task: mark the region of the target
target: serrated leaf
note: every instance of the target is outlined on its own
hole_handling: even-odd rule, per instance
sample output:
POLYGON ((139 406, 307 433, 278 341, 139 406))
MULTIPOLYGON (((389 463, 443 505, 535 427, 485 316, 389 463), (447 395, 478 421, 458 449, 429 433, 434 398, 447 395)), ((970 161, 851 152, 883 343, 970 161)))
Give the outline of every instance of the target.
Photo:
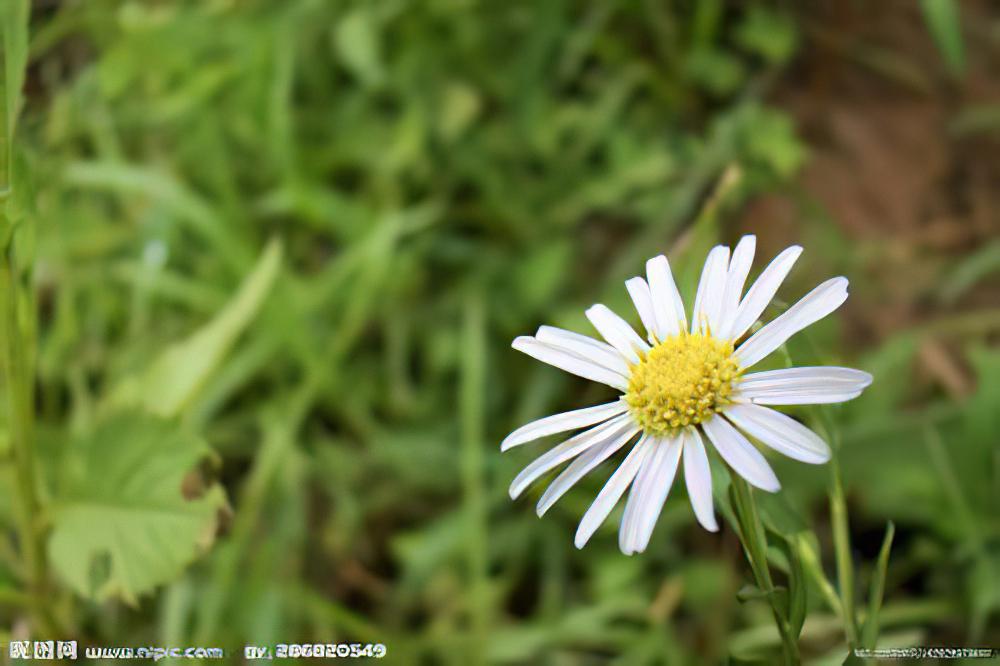
POLYGON ((198 498, 186 500, 182 488, 185 477, 209 450, 202 439, 171 422, 137 411, 116 413, 87 434, 72 441, 55 475, 51 512, 53 528, 48 543, 49 558, 56 571, 77 593, 100 601, 113 596, 134 604, 139 596, 176 577, 213 538, 218 510, 226 502, 222 488, 215 484, 198 498))
POLYGON ((239 335, 250 323, 270 289, 278 273, 282 253, 280 242, 272 241, 230 302, 207 324, 188 338, 169 347, 140 374, 127 377, 119 383, 112 393, 111 403, 117 407, 142 405, 152 413, 167 417, 179 414, 195 396, 222 360, 239 335))

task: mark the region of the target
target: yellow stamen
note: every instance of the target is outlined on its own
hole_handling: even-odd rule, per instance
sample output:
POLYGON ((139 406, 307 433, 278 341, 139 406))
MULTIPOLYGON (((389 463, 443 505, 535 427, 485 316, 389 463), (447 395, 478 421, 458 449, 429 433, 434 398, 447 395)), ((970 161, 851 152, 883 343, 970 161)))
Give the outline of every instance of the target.
POLYGON ((727 405, 732 391, 732 384, 741 371, 732 357, 733 347, 731 342, 719 340, 702 333, 691 334, 682 333, 663 341, 648 352, 633 366, 625 399, 635 419, 645 431, 657 435, 666 435, 679 428, 703 422, 727 405))

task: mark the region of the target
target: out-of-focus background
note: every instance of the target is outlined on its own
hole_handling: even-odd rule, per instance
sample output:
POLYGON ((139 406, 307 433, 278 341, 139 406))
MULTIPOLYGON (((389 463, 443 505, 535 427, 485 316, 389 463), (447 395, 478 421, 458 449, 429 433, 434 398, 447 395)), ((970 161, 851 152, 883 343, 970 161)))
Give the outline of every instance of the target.
MULTIPOLYGON (((990 1, 725 2, 721 0, 547 2, 251 0, 131 1, 35 0, 24 104, 15 144, 21 191, 30 190, 37 328, 37 434, 43 457, 61 459, 81 439, 90 458, 45 475, 55 514, 50 549, 59 619, 86 644, 237 646, 286 642, 384 642, 389 663, 625 664, 714 663, 776 642, 767 605, 735 596, 750 576, 731 527, 709 534, 696 525, 681 483, 674 489, 645 555, 626 558, 617 549, 617 513, 582 552, 571 544, 576 523, 611 470, 602 466, 540 520, 533 514, 537 488, 511 503, 506 485, 546 444, 498 452, 504 434, 537 416, 598 402, 607 392, 513 352, 509 341, 547 322, 591 334, 582 310, 600 300, 637 324, 623 285, 654 254, 668 252, 689 300, 707 247, 751 231, 759 236, 757 270, 792 242, 807 249, 779 296, 787 304, 830 275, 849 276, 852 296, 842 310, 790 343, 789 356, 798 362, 853 365, 874 373, 874 385, 851 405, 795 413, 820 423, 839 446, 855 558, 857 595, 863 605, 887 520, 897 525, 880 620, 884 645, 1000 645, 1000 284, 1000 10, 990 1), (197 438, 162 473, 142 467, 175 437, 197 438), (170 498, 179 464, 192 468, 183 481, 192 514, 170 498), (152 500, 163 501, 178 513, 166 522, 152 500), (84 496, 86 509, 58 510, 84 496)), ((815 529, 819 566, 835 581, 826 469, 773 458, 792 520, 815 529)), ((845 652, 842 626, 814 586, 801 646, 810 663, 840 663, 845 652)), ((1 611, 17 636, 17 606, 1 611)))

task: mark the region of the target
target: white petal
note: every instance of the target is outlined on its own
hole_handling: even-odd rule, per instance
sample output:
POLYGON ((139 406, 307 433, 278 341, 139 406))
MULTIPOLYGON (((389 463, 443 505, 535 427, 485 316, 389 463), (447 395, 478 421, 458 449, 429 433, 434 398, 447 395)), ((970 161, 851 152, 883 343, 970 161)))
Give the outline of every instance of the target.
POLYGON ((717 336, 722 339, 729 339, 732 324, 735 319, 747 277, 751 268, 755 252, 756 238, 752 235, 746 235, 738 243, 732 255, 726 278, 720 321, 717 336))
POLYGON ((687 428, 684 432, 683 452, 685 480, 691 504, 696 517, 699 522, 705 529, 713 532, 718 531, 718 525, 714 516, 711 471, 706 452, 701 438, 696 428, 687 428))
POLYGON ((660 441, 644 434, 639 443, 645 446, 647 441, 650 447, 650 451, 640 468, 631 487, 619 528, 619 548, 625 554, 630 556, 633 552, 632 544, 635 538, 636 528, 643 504, 644 497, 650 493, 652 479, 655 475, 655 469, 659 459, 665 450, 660 441))
POLYGON ((584 335, 556 327, 546 326, 541 326, 536 333, 535 339, 539 341, 575 354, 598 364, 625 377, 630 375, 631 371, 628 365, 615 348, 607 344, 584 335))
POLYGON ((556 446, 537 458, 520 472, 510 484, 509 493, 512 499, 520 495, 532 482, 552 469, 587 450, 622 434, 625 430, 635 428, 629 414, 624 414, 595 427, 578 434, 556 446))
POLYGON ((649 345, 643 341, 627 322, 602 304, 597 304, 586 310, 586 316, 609 344, 613 346, 627 360, 632 363, 638 363, 640 359, 639 352, 644 352, 650 349, 649 345))
POLYGON ((642 277, 635 277, 626 281, 626 287, 647 333, 647 339, 651 344, 655 344, 662 334, 657 325, 651 292, 647 283, 642 277))
MULTIPOLYGON (((648 477, 643 483, 644 487, 639 499, 635 517, 626 543, 620 536, 620 547, 626 555, 642 552, 646 549, 674 480, 682 452, 682 444, 680 438, 664 438, 657 442, 657 456, 645 463, 650 470, 648 477)), ((633 486, 633 493, 637 489, 633 486)))
POLYGON ((795 405, 828 404, 847 402, 861 396, 862 390, 835 393, 827 391, 809 393, 800 391, 785 393, 776 391, 751 398, 745 394, 737 392, 732 395, 733 400, 755 404, 779 406, 795 405))
POLYGON ((777 492, 780 488, 780 484, 776 476, 764 457, 748 440, 723 418, 713 417, 701 423, 703 429, 721 456, 733 471, 741 476, 754 486, 769 492, 777 492))
POLYGON ((812 464, 821 464, 830 460, 830 449, 826 442, 810 429, 788 416, 769 408, 751 404, 731 404, 725 410, 724 415, 740 429, 776 451, 796 460, 812 464))
POLYGON ((721 245, 715 247, 710 251, 703 268, 692 312, 691 332, 708 331, 716 333, 718 329, 730 252, 729 248, 721 245))
POLYGON ((628 385, 627 379, 618 373, 611 371, 592 361, 548 344, 541 342, 530 336, 522 336, 515 339, 512 344, 513 348, 543 362, 575 375, 616 388, 622 391, 627 391, 628 385))
POLYGON ((686 316, 683 302, 672 275, 668 260, 664 255, 660 255, 647 261, 646 268, 648 281, 653 301, 654 311, 661 340, 679 333, 686 328, 686 316))
POLYGON ((728 333, 731 339, 738 339, 748 330, 760 316, 771 301, 802 251, 801 246, 791 246, 779 254, 765 269, 751 287, 747 294, 743 299, 728 333))
POLYGON ((622 495, 632 482, 651 449, 649 440, 644 440, 633 447, 620 466, 609 479, 583 517, 576 533, 574 543, 577 548, 582 548, 600 525, 607 517, 622 495))
POLYGON ((778 317, 760 329, 742 344, 736 351, 733 358, 743 368, 750 367, 772 353, 794 334, 834 311, 847 299, 848 280, 842 276, 825 281, 778 317))
POLYGON ((830 366, 800 367, 753 373, 743 376, 735 385, 737 397, 756 404, 784 405, 833 403, 846 401, 858 396, 862 390, 871 384, 873 378, 869 373, 854 369, 830 366))
POLYGON ((507 436, 501 444, 501 451, 505 451, 513 447, 550 435, 593 425, 601 422, 623 413, 628 409, 628 405, 622 400, 548 416, 534 421, 520 427, 507 436))
POLYGON ((590 448, 570 463, 551 483, 540 498, 536 506, 536 513, 541 516, 563 495, 574 485, 588 473, 630 441, 638 431, 638 428, 630 428, 625 430, 618 436, 590 448))
POLYGON ((636 528, 643 504, 644 497, 649 494, 657 465, 665 450, 658 439, 651 438, 644 434, 643 438, 640 443, 649 442, 650 452, 641 466, 632 485, 619 528, 619 548, 625 555, 631 555, 633 551, 632 544, 635 538, 636 528))

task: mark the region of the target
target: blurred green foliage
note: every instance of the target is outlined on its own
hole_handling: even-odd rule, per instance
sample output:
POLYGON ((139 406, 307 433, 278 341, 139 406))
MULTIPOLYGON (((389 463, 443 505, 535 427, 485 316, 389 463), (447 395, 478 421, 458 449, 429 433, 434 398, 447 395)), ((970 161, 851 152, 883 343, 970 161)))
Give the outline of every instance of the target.
MULTIPOLYGON (((203 502, 218 510, 217 481, 230 497, 214 540, 188 520, 182 529, 147 536, 164 547, 93 558, 82 516, 55 512, 51 556, 58 578, 86 596, 58 595, 57 612, 88 643, 239 645, 302 641, 385 642, 390 663, 710 663, 778 642, 764 603, 735 597, 749 576, 735 537, 700 532, 678 486, 643 557, 624 558, 606 526, 583 552, 572 548, 573 527, 605 478, 593 474, 540 521, 526 502, 510 503, 505 488, 530 453, 498 454, 502 435, 535 416, 598 401, 605 392, 518 356, 508 342, 546 322, 588 332, 582 309, 598 299, 634 321, 622 283, 655 254, 670 250, 688 300, 707 245, 736 235, 726 222, 749 196, 795 188, 791 180, 808 156, 789 116, 761 101, 801 42, 797 19, 768 3, 551 2, 247 0, 155 2, 90 1, 40 4, 33 17, 28 95, 17 151, 37 236, 33 282, 38 314, 38 427, 49 495, 73 498, 74 474, 102 478, 101 501, 145 497, 175 508, 179 471, 200 482, 203 502), (712 218, 690 225, 722 174, 738 174, 712 218), (149 487, 130 487, 125 461, 165 470, 149 487), (115 569, 117 558, 156 563, 139 581, 115 569), (216 452, 196 468, 203 440, 216 452)), ((875 373, 876 382, 863 398, 842 408, 800 412, 839 442, 861 569, 856 584, 867 590, 887 519, 897 526, 880 619, 886 644, 924 640, 1000 644, 996 620, 1000 602, 1000 453, 997 447, 1000 355, 985 344, 998 321, 992 314, 950 318, 864 348, 846 339, 832 319, 789 346, 797 363, 851 363, 875 373), (933 333, 962 340, 979 388, 969 400, 914 392, 911 374, 922 339, 933 333)), ((825 470, 774 460, 785 489, 764 517, 816 557, 802 571, 834 570, 827 523, 825 470), (816 544, 791 526, 819 524, 816 544)), ((885 249, 849 244, 828 219, 805 210, 798 234, 808 254, 781 295, 791 301, 820 279, 841 271, 865 294, 864 264, 885 249)), ((806 601, 803 652, 815 663, 841 663, 846 651, 840 627, 815 576, 806 601)), ((980 275, 956 262, 946 295, 954 300, 980 275)), ((94 516, 95 530, 116 525, 94 516)))

